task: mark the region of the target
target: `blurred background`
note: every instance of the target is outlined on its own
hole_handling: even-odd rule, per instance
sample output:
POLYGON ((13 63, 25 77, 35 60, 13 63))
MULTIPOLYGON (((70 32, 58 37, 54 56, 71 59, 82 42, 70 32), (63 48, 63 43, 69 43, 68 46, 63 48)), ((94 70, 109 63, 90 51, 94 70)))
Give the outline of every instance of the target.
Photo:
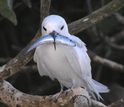
MULTIPOLYGON (((10 59, 16 56, 30 41, 35 35, 40 26, 40 0, 12 0, 12 2, 7 1, 6 3, 1 0, 0 3, 0 59, 0 66, 7 63, 10 59), (16 17, 10 21, 9 17, 6 17, 3 8, 8 7, 16 17), (15 19, 17 19, 17 24, 15 20, 15 19)), ((75 35, 82 39, 87 45, 87 48, 91 50, 100 56, 111 60, 124 65, 124 11, 123 7, 121 10, 100 22, 93 26, 75 35)), ((22 91, 26 93, 38 95, 48 95, 56 93, 60 90, 60 86, 57 80, 52 81, 47 77, 40 77, 38 73, 36 68, 36 64, 32 61, 27 65, 30 69, 18 73, 7 79, 13 86, 22 91)), ((110 2, 112 0, 52 0, 50 11, 50 14, 56 14, 60 15, 66 19, 67 23, 69 23, 86 16, 110 2)), ((92 61, 92 72, 93 78, 102 83, 107 85, 111 89, 110 93, 103 94, 104 102, 105 104, 109 104, 122 98, 124 98, 124 72, 116 71, 114 69, 110 68, 97 64, 92 61)))

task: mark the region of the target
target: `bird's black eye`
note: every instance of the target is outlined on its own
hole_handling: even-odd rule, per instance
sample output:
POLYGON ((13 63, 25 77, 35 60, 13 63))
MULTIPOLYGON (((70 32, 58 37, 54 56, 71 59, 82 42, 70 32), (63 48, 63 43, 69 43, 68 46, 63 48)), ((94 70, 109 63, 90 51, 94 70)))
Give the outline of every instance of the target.
POLYGON ((43 26, 43 28, 46 32, 48 30, 43 26))
POLYGON ((59 29, 63 30, 64 26, 64 25, 59 29))

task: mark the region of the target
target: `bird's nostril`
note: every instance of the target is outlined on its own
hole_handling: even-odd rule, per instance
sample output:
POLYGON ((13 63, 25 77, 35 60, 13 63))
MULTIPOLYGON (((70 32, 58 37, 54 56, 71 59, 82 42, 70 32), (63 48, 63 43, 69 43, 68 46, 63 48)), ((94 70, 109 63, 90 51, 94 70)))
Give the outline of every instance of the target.
POLYGON ((59 33, 55 31, 53 31, 49 34, 52 36, 58 35, 59 33))

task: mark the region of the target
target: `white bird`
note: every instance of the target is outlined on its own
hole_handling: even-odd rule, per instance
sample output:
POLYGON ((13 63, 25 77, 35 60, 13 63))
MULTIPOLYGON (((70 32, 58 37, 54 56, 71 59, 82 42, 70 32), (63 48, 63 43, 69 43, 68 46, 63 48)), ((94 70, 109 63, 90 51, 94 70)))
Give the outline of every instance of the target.
POLYGON ((48 44, 38 45, 36 48, 34 55, 34 60, 37 64, 38 70, 40 75, 43 76, 48 76, 52 79, 56 79, 60 82, 61 86, 66 86, 67 88, 71 88, 82 87, 86 88, 89 93, 94 96, 95 96, 96 95, 98 99, 102 99, 102 98, 99 93, 104 93, 109 92, 109 91, 108 87, 92 79, 90 59, 87 53, 87 49, 84 42, 82 41, 77 37, 69 33, 67 24, 65 20, 61 16, 55 15, 49 15, 43 20, 42 25, 41 32, 42 30, 42 36, 49 35, 55 36, 57 34, 66 36, 68 38, 76 43, 76 46, 70 46, 58 44, 53 44, 56 45, 56 49, 52 46, 54 45, 50 43, 48 44))

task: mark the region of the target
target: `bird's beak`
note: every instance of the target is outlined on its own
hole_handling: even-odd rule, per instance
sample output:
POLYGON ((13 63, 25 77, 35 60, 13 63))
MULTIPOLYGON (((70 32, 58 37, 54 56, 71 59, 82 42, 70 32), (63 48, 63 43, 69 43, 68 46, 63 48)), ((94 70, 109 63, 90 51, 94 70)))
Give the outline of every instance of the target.
POLYGON ((56 35, 57 35, 59 34, 55 31, 53 31, 49 34, 52 36, 54 40, 53 45, 54 43, 54 48, 56 51, 56 35))

